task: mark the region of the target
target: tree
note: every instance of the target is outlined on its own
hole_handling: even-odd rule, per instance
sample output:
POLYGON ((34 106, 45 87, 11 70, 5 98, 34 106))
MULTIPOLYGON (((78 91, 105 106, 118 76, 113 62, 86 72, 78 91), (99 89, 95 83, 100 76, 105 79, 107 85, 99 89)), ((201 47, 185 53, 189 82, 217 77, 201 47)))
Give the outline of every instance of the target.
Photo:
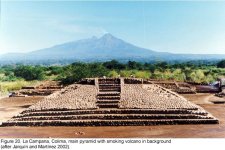
POLYGON ((165 79, 163 72, 158 71, 160 70, 155 70, 153 74, 152 75, 153 78, 156 79, 165 79))
POLYGON ((158 62, 156 65, 158 68, 165 69, 169 67, 168 63, 166 62, 158 62))
POLYGON ((213 82, 214 81, 215 81, 214 77, 212 75, 208 74, 206 77, 205 82, 208 83, 208 84, 213 82))
POLYGON ((183 73, 181 69, 177 69, 173 71, 173 79, 177 81, 185 81, 186 80, 186 76, 185 73, 183 73))
POLYGON ((92 63, 94 64, 89 64, 87 69, 89 70, 89 77, 100 77, 105 76, 108 74, 108 70, 101 64, 99 63, 92 63))
POLYGON ((70 84, 79 81, 83 78, 90 78, 106 76, 108 73, 108 71, 102 64, 98 63, 92 63, 88 64, 84 63, 74 63, 71 65, 69 65, 65 67, 63 72, 60 75, 59 81, 60 80, 65 84, 70 84))
POLYGON ((129 70, 130 69, 142 70, 144 66, 140 63, 135 61, 128 61, 127 65, 129 70))
POLYGON ((225 60, 221 60, 223 61, 218 62, 217 67, 220 68, 225 68, 225 60))
POLYGON ((37 66, 20 66, 16 68, 14 72, 15 76, 23 78, 26 80, 43 80, 44 78, 44 71, 43 67, 37 66))
POLYGON ((125 69, 125 65, 121 63, 119 63, 119 62, 115 60, 113 60, 103 63, 103 66, 106 67, 106 68, 111 70, 112 69, 116 69, 120 70, 125 69))
POLYGON ((205 81, 205 76, 203 71, 199 69, 195 71, 193 71, 190 75, 191 82, 192 81, 197 83, 201 83, 205 81))
POLYGON ((48 68, 50 72, 49 74, 52 75, 56 75, 60 74, 63 70, 64 69, 60 66, 51 66, 48 68))

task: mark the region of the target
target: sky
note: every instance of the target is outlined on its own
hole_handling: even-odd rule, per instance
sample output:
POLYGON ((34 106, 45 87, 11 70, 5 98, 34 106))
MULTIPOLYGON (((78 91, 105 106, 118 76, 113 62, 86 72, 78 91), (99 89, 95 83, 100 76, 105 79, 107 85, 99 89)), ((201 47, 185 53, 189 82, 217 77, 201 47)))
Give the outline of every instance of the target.
POLYGON ((106 33, 110 33, 115 36, 140 47, 158 51, 177 53, 210 54, 225 54, 225 2, 183 2, 179 1, 169 2, 135 1, 122 1, 124 2, 114 1, 109 2, 101 1, 53 1, 40 1, 36 0, 32 1, 17 1, 1 0, 0 23, 0 54, 12 52, 20 52, 22 53, 50 47, 55 45, 86 38, 94 36, 100 37, 106 33))

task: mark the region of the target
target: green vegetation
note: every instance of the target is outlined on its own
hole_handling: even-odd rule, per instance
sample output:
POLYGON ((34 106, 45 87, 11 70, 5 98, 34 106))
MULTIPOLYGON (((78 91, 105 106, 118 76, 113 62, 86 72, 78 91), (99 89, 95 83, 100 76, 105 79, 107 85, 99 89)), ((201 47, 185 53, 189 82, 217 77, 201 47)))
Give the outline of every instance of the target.
POLYGON ((73 64, 63 67, 63 70, 59 75, 57 79, 61 81, 63 82, 61 83, 67 84, 76 82, 83 78, 100 77, 108 74, 108 70, 100 63, 88 63, 90 64, 82 63, 73 63, 73 64))
POLYGON ((44 72, 46 69, 45 67, 35 66, 20 66, 16 67, 14 71, 14 75, 17 77, 23 78, 28 81, 35 80, 43 80, 44 78, 44 72))
POLYGON ((4 82, 0 82, 0 92, 4 94, 5 93, 12 91, 18 90, 22 88, 24 86, 34 86, 38 84, 40 82, 38 81, 27 81, 20 80, 16 81, 10 81, 10 82, 8 81, 4 82))
POLYGON ((37 80, 56 80, 60 81, 64 84, 69 84, 78 81, 83 78, 100 77, 104 76, 111 77, 131 77, 144 78, 149 79, 147 78, 166 80, 170 80, 185 81, 201 83, 210 83, 216 80, 221 76, 225 76, 225 60, 223 60, 218 63, 206 63, 202 62, 198 63, 194 62, 178 63, 170 64, 165 62, 151 63, 141 63, 133 61, 129 61, 126 63, 122 63, 115 60, 101 63, 85 63, 77 62, 69 65, 63 66, 40 66, 22 65, 2 66, 0 69, 0 79, 1 91, 9 91, 19 89, 23 86, 30 85, 32 81, 37 80))
POLYGON ((217 64, 218 69, 219 68, 225 68, 225 60, 223 60, 221 61, 217 64))

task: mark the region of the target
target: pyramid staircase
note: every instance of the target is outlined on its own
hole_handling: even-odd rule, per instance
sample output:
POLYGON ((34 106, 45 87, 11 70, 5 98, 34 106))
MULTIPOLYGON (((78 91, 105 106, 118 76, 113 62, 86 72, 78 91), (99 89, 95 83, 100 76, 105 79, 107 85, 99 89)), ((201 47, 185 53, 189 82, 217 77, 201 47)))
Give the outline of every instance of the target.
POLYGON ((120 106, 118 106, 120 98, 121 87, 120 82, 121 84, 120 79, 98 79, 98 86, 99 92, 97 96, 97 106, 100 108, 106 108, 110 109, 114 108, 118 108, 120 106))
POLYGON ((123 109, 119 108, 119 103, 120 99, 121 89, 124 83, 119 79, 100 79, 95 79, 95 83, 98 88, 97 100, 96 104, 98 108, 96 109, 77 110, 73 109, 65 109, 33 110, 29 110, 29 109, 14 117, 10 120, 2 123, 2 126, 132 126, 155 125, 163 125, 186 124, 215 124, 219 121, 205 111, 199 110, 199 108, 191 108, 169 109, 161 110, 163 109, 129 109, 127 108, 123 109))

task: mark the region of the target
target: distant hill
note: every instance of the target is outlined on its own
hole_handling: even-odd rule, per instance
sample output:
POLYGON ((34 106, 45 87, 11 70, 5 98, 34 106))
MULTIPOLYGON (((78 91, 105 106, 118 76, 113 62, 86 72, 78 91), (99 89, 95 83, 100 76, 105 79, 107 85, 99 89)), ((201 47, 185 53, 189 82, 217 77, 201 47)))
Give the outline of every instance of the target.
POLYGON ((133 45, 113 36, 110 34, 106 34, 99 38, 93 37, 88 39, 84 39, 72 42, 62 44, 54 46, 49 48, 38 50, 32 52, 26 53, 11 53, 5 54, 0 56, 0 63, 33 63, 42 64, 47 63, 49 64, 70 62, 79 61, 105 61, 113 59, 124 61, 132 60, 139 61, 149 62, 154 61, 179 61, 202 60, 214 60, 225 59, 225 55, 210 55, 204 54, 206 55, 190 54, 177 54, 162 52, 158 52, 133 45))

